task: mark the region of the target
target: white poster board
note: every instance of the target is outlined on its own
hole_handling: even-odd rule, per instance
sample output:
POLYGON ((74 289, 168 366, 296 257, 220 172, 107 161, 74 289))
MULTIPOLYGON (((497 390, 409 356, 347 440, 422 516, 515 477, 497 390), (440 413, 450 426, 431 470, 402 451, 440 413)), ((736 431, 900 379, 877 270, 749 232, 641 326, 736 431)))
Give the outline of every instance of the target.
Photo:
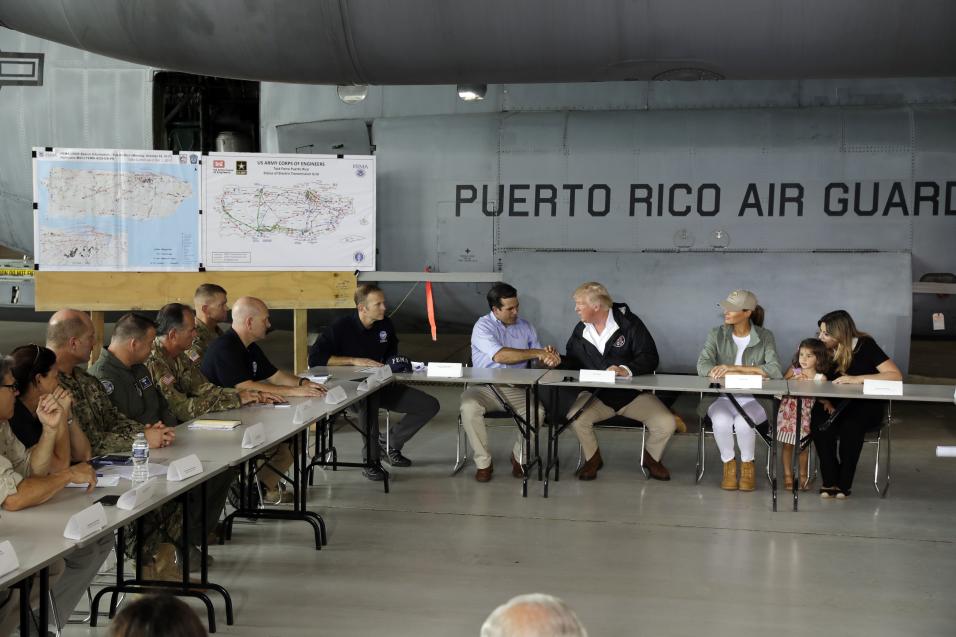
POLYGON ((203 160, 203 264, 206 270, 312 270, 347 271, 375 269, 376 209, 376 165, 374 156, 348 156, 292 154, 212 153, 203 160))
POLYGON ((33 162, 35 218, 34 223, 35 260, 40 269, 55 271, 197 271, 199 264, 200 153, 175 154, 169 151, 56 148, 35 148, 33 162))

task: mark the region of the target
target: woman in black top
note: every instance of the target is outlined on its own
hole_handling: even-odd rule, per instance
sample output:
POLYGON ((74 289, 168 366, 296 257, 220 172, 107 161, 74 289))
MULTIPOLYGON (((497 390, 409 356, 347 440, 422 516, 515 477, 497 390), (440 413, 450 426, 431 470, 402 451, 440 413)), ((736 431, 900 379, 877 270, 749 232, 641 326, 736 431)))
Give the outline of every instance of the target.
MULTIPOLYGON (((848 401, 843 411, 825 431, 819 428, 828 420, 824 410, 815 409, 811 424, 813 439, 819 456, 823 485, 820 491, 822 497, 844 498, 850 495, 853 480, 866 432, 881 428, 885 406, 884 401, 856 399, 848 401)), ((831 375, 835 384, 862 384, 865 379, 902 380, 902 374, 898 367, 869 335, 858 330, 851 316, 845 310, 837 310, 824 315, 818 322, 819 336, 833 355, 834 366, 831 375)))
POLYGON ((56 355, 51 349, 34 344, 17 347, 11 354, 13 365, 11 370, 19 392, 13 416, 9 421, 12 430, 20 442, 28 449, 38 442, 42 433, 43 426, 37 417, 37 408, 41 398, 51 393, 62 408, 69 432, 73 459, 88 460, 90 447, 85 435, 76 426, 72 426, 72 397, 70 392, 59 386, 58 375, 55 367, 56 355))

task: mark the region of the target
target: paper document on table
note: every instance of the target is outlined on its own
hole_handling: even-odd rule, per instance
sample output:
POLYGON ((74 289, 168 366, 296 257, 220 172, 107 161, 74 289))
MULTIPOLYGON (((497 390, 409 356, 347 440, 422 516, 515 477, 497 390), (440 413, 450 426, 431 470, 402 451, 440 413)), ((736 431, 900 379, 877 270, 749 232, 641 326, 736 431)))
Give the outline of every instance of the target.
MULTIPOLYGON (((148 463, 148 478, 159 476, 165 476, 168 470, 167 465, 152 463, 148 463)), ((109 473, 127 479, 131 479, 134 467, 132 466, 114 466, 109 473)))
MULTIPOLYGON (((97 480, 96 487, 114 487, 119 485, 120 475, 98 475, 97 480)), ((67 488, 87 488, 88 485, 84 483, 77 483, 71 482, 66 485, 67 488)))
POLYGON ((188 429, 209 430, 232 430, 242 424, 240 420, 218 419, 197 419, 188 424, 188 429))
POLYGON ((327 375, 307 375, 302 377, 312 382, 320 384, 325 384, 328 380, 331 374, 327 375))

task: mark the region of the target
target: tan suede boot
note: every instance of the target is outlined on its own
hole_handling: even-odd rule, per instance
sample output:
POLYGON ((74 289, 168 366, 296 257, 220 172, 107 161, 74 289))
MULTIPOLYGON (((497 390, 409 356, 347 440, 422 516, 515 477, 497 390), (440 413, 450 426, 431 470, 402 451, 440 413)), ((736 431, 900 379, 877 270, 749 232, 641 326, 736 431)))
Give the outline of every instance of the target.
POLYGON ((748 462, 741 462, 740 473, 739 490, 744 491, 753 491, 755 488, 755 463, 752 461, 748 462))
POLYGON ((182 572, 177 555, 175 546, 167 543, 160 543, 157 548, 156 553, 153 557, 151 562, 144 563, 142 569, 143 579, 147 580, 164 581, 182 581, 182 572))
POLYGON ((727 490, 738 490, 737 471, 737 461, 734 459, 723 464, 723 478, 721 484, 721 488, 727 490))

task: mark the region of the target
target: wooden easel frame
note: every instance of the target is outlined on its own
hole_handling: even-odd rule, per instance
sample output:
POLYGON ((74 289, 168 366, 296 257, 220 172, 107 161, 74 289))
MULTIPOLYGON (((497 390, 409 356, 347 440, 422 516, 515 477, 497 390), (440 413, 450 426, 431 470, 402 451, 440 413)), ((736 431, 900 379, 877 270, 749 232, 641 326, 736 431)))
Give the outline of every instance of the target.
POLYGON ((41 270, 35 273, 35 308, 41 311, 54 311, 66 308, 82 309, 90 312, 95 331, 95 340, 91 363, 98 356, 104 341, 104 317, 106 311, 156 310, 168 303, 177 302, 192 306, 195 289, 202 283, 215 283, 225 288, 231 301, 243 296, 253 296, 262 299, 270 309, 293 309, 295 374, 307 370, 307 310, 312 309, 331 309, 354 308, 355 276, 352 272, 288 271, 222 272, 45 272, 41 270))

